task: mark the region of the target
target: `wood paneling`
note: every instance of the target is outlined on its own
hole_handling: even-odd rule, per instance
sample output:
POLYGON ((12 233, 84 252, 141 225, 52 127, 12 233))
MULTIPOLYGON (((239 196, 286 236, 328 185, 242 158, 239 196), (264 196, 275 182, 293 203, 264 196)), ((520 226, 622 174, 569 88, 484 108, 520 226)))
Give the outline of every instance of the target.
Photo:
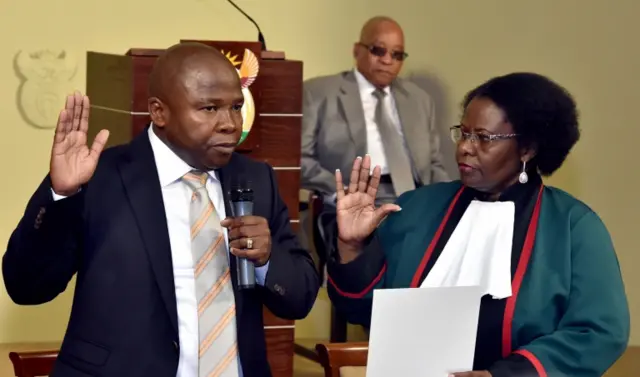
POLYGON ((265 338, 267 346, 267 355, 273 377, 289 377, 293 376, 293 355, 294 333, 293 329, 265 329, 265 338))
POLYGON ((155 57, 147 56, 142 57, 132 57, 133 67, 133 76, 135 79, 135 84, 132 88, 133 96, 131 106, 131 111, 136 112, 148 112, 148 78, 152 67, 156 59, 155 57))
POLYGON ((270 164, 275 167, 296 167, 300 166, 301 149, 301 117, 293 116, 259 116, 258 120, 261 126, 257 131, 261 138, 259 148, 252 153, 251 155, 270 164))
POLYGON ((275 170, 276 177, 280 194, 287 206, 290 218, 297 220, 299 219, 299 194, 300 170, 275 170))
POLYGON ((87 93, 91 94, 90 100, 92 105, 97 105, 105 108, 122 110, 126 113, 132 111, 131 105, 133 101, 133 95, 132 84, 134 76, 134 61, 121 55, 101 53, 97 52, 87 52, 87 76, 86 87, 87 93))
POLYGON ((267 307, 263 307, 263 311, 264 323, 265 327, 274 326, 292 326, 294 325, 294 321, 280 318, 271 313, 267 307))
POLYGON ((261 79, 262 100, 261 105, 258 109, 258 113, 281 114, 298 114, 302 113, 302 98, 303 85, 302 87, 303 66, 301 62, 297 61, 267 60, 262 60, 261 65, 261 79))

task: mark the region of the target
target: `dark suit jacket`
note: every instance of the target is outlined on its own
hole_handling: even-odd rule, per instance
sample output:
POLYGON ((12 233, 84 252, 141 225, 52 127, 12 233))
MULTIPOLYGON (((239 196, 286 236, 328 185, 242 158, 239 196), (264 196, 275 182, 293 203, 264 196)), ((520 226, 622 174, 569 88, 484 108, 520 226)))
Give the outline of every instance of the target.
MULTIPOLYGON (((102 376, 107 377, 175 377, 179 359, 179 345, 176 302, 170 245, 160 184, 148 136, 145 132, 129 144, 104 150, 94 176, 77 195, 58 201, 53 201, 49 177, 45 179, 29 201, 23 217, 10 239, 2 264, 6 288, 13 301, 22 305, 36 305, 51 301, 65 289, 72 276, 78 273, 70 320, 52 377, 102 376)), ((311 258, 299 245, 291 228, 287 209, 280 197, 273 170, 267 165, 234 153, 229 165, 219 170, 223 191, 227 195, 234 177, 241 172, 251 180, 257 192, 254 201, 254 214, 268 219, 272 237, 272 252, 265 287, 240 292, 236 286, 235 258, 231 258, 236 303, 239 353, 245 377, 271 377, 266 355, 262 311, 263 303, 277 316, 287 319, 302 319, 311 310, 319 288, 319 280, 311 258)))

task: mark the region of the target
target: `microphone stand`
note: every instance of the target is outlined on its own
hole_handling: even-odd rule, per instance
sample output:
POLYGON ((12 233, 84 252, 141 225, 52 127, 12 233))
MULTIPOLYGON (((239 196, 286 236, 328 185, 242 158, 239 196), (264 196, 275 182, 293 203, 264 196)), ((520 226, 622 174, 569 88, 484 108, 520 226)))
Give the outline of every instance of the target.
POLYGON ((258 31, 258 39, 262 46, 262 51, 267 51, 266 46, 266 42, 264 37, 260 29, 258 24, 254 21, 252 17, 251 17, 237 5, 231 0, 226 0, 233 6, 241 13, 251 22, 254 24, 258 31))

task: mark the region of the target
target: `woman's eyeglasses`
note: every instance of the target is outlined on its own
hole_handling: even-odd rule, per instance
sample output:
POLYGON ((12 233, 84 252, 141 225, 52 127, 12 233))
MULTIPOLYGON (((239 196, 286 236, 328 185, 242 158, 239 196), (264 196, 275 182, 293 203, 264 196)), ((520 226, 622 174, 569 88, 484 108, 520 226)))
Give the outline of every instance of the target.
POLYGON ((494 141, 499 140, 505 140, 514 138, 519 135, 514 133, 510 134, 494 134, 472 133, 467 132, 463 131, 461 125, 457 125, 450 128, 450 132, 451 138, 456 144, 462 141, 470 140, 474 144, 489 144, 494 141))
MULTIPOLYGON (((382 57, 386 56, 389 51, 387 48, 374 45, 369 45, 362 43, 358 43, 365 48, 373 55, 378 57, 382 57)), ((390 51, 391 57, 395 60, 400 61, 404 61, 408 56, 407 52, 402 51, 398 51, 392 50, 390 51)))

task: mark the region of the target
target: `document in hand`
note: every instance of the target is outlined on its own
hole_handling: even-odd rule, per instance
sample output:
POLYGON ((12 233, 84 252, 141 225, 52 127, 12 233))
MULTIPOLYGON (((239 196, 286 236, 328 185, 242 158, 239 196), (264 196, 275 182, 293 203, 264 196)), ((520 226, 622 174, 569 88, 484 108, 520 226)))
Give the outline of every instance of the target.
POLYGON ((440 287, 434 288, 383 289, 374 291, 366 377, 377 377, 401 376, 406 377, 447 377, 449 373, 468 371, 472 370, 482 290, 478 287, 440 287))

